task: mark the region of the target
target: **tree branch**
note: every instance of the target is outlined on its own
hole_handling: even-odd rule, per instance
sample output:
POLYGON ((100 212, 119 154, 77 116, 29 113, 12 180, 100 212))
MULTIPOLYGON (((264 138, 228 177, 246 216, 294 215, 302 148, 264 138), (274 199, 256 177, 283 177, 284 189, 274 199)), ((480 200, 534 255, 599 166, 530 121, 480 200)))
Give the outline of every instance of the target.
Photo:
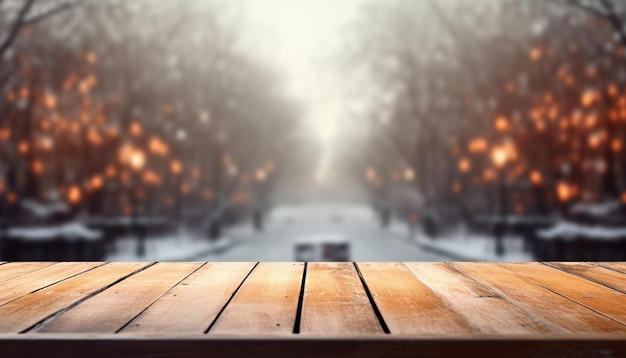
POLYGON ((9 34, 5 39, 0 46, 0 58, 2 58, 4 54, 15 40, 20 30, 24 25, 25 18, 31 9, 34 4, 36 0, 27 0, 20 10, 13 25, 10 30, 9 34))
POLYGON ((60 5, 30 18, 24 20, 24 25, 33 25, 50 17, 64 11, 74 7, 75 3, 64 3, 60 5))

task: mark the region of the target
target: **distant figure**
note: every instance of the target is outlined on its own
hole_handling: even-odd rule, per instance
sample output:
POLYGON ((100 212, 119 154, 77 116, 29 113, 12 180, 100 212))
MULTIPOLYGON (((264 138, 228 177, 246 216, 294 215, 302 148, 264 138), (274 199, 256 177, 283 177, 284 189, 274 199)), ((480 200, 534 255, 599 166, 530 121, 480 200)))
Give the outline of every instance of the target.
POLYGON ((208 233, 209 239, 212 241, 218 239, 222 236, 222 225, 221 220, 216 218, 212 220, 209 226, 208 233))
POLYGON ((389 208, 385 206, 378 211, 380 211, 381 225, 383 228, 387 228, 389 226, 391 218, 391 213, 389 208))
POLYGON ((423 228, 424 232, 427 236, 431 238, 435 238, 438 234, 437 225, 436 221, 433 215, 433 214, 428 213, 424 216, 423 223, 423 228))
POLYGON ((261 209, 258 208, 254 210, 253 215, 253 224, 256 231, 259 232, 263 231, 264 224, 263 219, 263 214, 261 209))

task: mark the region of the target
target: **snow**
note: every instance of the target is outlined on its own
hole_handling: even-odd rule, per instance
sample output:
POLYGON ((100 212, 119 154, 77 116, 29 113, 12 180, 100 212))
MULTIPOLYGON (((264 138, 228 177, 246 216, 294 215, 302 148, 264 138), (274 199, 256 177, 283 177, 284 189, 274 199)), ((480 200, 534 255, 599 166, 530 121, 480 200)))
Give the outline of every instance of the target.
POLYGON ((584 202, 578 203, 572 206, 570 212, 574 214, 586 214, 595 217, 600 217, 605 216, 612 213, 620 208, 622 204, 619 200, 614 200, 612 201, 607 201, 599 203, 586 203, 584 202))
POLYGON ((131 216, 118 216, 114 217, 92 217, 84 219, 83 221, 88 224, 96 225, 125 226, 129 226, 134 224, 151 225, 156 225, 165 224, 169 221, 165 217, 151 216, 139 216, 135 218, 131 216))
POLYGON ((282 206, 273 210, 270 214, 269 220, 285 221, 301 219, 308 220, 326 220, 334 218, 339 219, 360 219, 375 220, 375 214, 373 210, 367 206, 344 204, 320 204, 316 205, 302 205, 282 206))
POLYGON ((68 241, 76 241, 80 240, 91 241, 96 241, 102 238, 102 233, 99 231, 90 229, 81 223, 74 222, 61 225, 40 227, 16 227, 8 229, 8 236, 23 239, 29 241, 38 241, 53 240, 61 237, 68 241))
MULTIPOLYGON (((529 215, 506 215, 506 223, 511 225, 522 224, 548 224, 554 222, 555 220, 554 218, 549 216, 529 215)), ((502 218, 500 215, 490 214, 484 214, 482 215, 476 215, 475 220, 480 222, 495 223, 502 222, 502 218)))
POLYGON ((579 238, 583 238, 593 240, 613 241, 616 240, 626 239, 626 227, 615 228, 600 226, 587 226, 565 221, 561 221, 549 229, 538 230, 537 234, 538 238, 545 240, 563 239, 572 240, 579 238))
POLYGON ((63 202, 49 203, 44 203, 34 200, 30 199, 26 199, 20 202, 21 207, 27 210, 33 215, 42 218, 46 218, 58 213, 64 213, 68 212, 69 208, 67 204, 63 202))
POLYGON ((126 237, 117 241, 116 253, 111 254, 106 257, 105 261, 191 261, 202 256, 205 256, 213 252, 220 251, 226 249, 232 245, 232 240, 227 237, 222 238, 216 241, 209 241, 207 238, 187 232, 164 236, 146 238, 145 245, 145 255, 139 257, 136 253, 136 248, 138 243, 135 237, 126 237))
POLYGON ((456 260, 463 261, 498 261, 515 262, 534 261, 533 254, 523 251, 524 238, 510 235, 503 238, 503 244, 506 252, 501 256, 495 255, 495 240, 494 236, 476 234, 468 232, 465 228, 462 227, 440 238, 431 238, 418 230, 413 234, 410 233, 405 223, 395 223, 388 229, 404 237, 410 237, 418 245, 424 249, 451 256, 456 260))

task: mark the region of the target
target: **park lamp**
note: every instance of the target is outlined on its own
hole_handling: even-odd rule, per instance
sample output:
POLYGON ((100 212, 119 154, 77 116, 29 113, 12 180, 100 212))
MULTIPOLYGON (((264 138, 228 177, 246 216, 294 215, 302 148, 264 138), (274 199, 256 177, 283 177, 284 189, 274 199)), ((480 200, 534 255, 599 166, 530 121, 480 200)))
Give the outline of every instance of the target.
POLYGON ((142 169, 144 167, 145 163, 145 155, 141 150, 137 149, 135 149, 130 153, 129 158, 128 157, 130 166, 133 170, 138 171, 142 169))
POLYGON ((499 146, 501 147, 496 147, 492 150, 491 155, 492 162, 493 162, 495 166, 499 169, 503 169, 506 164, 508 160, 508 154, 506 148, 499 146))

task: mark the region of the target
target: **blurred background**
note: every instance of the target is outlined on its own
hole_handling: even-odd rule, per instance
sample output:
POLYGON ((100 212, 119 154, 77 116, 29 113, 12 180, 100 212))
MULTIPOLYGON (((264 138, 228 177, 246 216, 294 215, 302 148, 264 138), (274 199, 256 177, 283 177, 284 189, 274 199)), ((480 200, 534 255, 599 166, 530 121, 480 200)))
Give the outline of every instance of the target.
POLYGON ((275 261, 626 260, 626 2, 619 0, 338 0, 0 0, 0 260, 218 261, 275 261))

